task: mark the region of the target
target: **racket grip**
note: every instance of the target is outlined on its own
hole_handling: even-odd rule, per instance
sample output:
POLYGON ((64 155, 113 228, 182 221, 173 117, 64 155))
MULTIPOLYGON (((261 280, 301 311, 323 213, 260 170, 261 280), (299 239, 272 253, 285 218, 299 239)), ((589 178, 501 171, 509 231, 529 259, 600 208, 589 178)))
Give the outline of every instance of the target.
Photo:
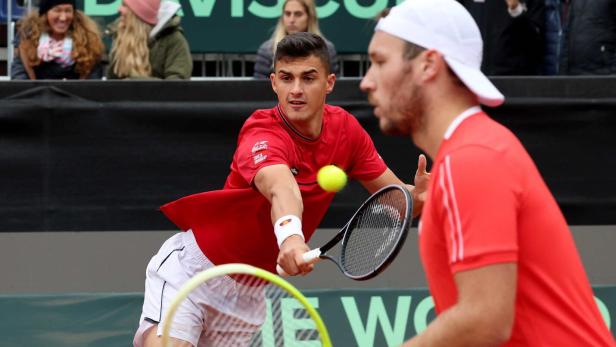
MULTIPOLYGON (((321 256, 321 249, 317 248, 303 254, 303 258, 304 262, 309 263, 316 263, 319 259, 320 254, 321 256)), ((283 277, 287 277, 289 276, 280 265, 277 264, 276 269, 277 273, 281 276, 283 277)))
POLYGON ((318 262, 319 257, 321 254, 321 250, 318 248, 317 248, 303 254, 303 260, 307 263, 315 263, 317 260, 318 262))

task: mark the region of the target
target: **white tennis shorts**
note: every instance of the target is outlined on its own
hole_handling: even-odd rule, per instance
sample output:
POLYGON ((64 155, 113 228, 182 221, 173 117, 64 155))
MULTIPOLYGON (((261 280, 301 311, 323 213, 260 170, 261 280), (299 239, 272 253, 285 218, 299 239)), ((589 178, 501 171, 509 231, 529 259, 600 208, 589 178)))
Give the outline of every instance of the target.
MULTIPOLYGON (((265 297, 263 291, 255 291, 254 287, 243 286, 227 276, 221 276, 210 280, 193 290, 180 306, 174 316, 170 336, 190 342, 194 346, 246 346, 265 319, 265 297)), ((135 347, 143 347, 144 333, 150 328, 157 325, 157 335, 162 335, 163 321, 168 307, 182 286, 195 275, 214 266, 206 257, 197 244, 191 230, 173 235, 163 244, 159 251, 149 262, 146 272, 144 303, 138 329, 135 335, 133 343, 135 347)))

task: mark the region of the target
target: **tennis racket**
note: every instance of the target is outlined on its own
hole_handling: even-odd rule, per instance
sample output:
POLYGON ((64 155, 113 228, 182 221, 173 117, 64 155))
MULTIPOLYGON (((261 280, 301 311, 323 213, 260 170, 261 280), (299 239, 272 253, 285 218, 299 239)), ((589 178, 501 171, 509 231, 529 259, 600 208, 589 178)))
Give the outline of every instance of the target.
MULTIPOLYGON (((412 221, 413 202, 409 193, 405 187, 398 185, 389 185, 376 192, 364 202, 338 234, 323 246, 307 252, 303 255, 304 261, 309 263, 324 259, 332 260, 346 276, 355 280, 367 280, 381 273, 388 266, 398 253, 405 240, 412 221), (341 242, 339 255, 331 255, 327 252, 341 242)), ((289 276, 278 264, 277 271, 281 276, 289 276)))
MULTIPOLYGON (((178 309, 193 290, 208 281, 233 281, 234 285, 241 294, 239 299, 228 299, 222 292, 220 302, 225 306, 220 306, 216 315, 209 316, 206 320, 203 334, 207 339, 206 346, 246 346, 255 347, 312 346, 332 347, 331 341, 326 328, 319 314, 304 295, 287 281, 276 275, 262 269, 247 264, 226 264, 212 267, 196 275, 182 286, 168 308, 163 322, 162 345, 166 347, 170 346, 170 332, 173 326, 173 319, 178 309), (233 309, 242 298, 254 298, 250 306, 237 310, 233 309)), ((216 302, 216 298, 211 298, 212 302, 216 302)))

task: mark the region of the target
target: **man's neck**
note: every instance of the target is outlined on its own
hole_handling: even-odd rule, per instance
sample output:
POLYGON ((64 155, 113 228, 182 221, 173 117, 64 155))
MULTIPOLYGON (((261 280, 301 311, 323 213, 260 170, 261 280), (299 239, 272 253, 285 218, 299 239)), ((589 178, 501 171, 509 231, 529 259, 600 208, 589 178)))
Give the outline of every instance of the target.
POLYGON ((323 123, 323 118, 324 110, 319 113, 315 114, 307 119, 303 120, 291 120, 288 116, 283 115, 291 128, 302 137, 309 139, 315 139, 319 137, 322 131, 323 123))
POLYGON ((447 130, 456 117, 466 110, 479 104, 473 100, 466 98, 452 98, 450 102, 439 102, 431 103, 431 107, 426 107, 425 122, 424 127, 416 134, 413 135, 414 142, 420 148, 425 151, 432 160, 436 159, 439 149, 444 139, 445 134, 447 130))
POLYGON ((322 129, 323 119, 322 121, 322 115, 306 122, 298 122, 296 123, 292 122, 293 127, 304 136, 311 139, 315 139, 319 137, 321 133, 322 129))

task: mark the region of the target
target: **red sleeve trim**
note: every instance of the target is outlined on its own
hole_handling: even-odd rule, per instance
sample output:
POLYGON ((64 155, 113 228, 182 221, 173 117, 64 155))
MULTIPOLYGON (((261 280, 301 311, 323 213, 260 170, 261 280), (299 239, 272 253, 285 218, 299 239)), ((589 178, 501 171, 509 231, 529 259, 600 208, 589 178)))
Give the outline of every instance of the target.
POLYGON ((517 263, 518 259, 518 255, 517 251, 504 251, 506 252, 491 253, 474 256, 465 258, 461 261, 455 263, 451 265, 451 270, 454 274, 461 271, 473 270, 474 269, 490 265, 501 263, 517 263))

